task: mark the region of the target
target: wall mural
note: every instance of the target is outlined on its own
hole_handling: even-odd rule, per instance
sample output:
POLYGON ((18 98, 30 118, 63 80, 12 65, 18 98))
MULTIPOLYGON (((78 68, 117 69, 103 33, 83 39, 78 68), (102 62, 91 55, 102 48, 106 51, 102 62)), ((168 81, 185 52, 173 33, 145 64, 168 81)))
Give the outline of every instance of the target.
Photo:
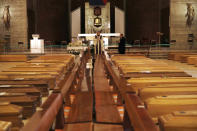
POLYGON ((193 6, 191 5, 193 4, 187 3, 187 12, 185 16, 186 18, 187 16, 186 25, 190 28, 192 26, 195 16, 195 11, 193 6))

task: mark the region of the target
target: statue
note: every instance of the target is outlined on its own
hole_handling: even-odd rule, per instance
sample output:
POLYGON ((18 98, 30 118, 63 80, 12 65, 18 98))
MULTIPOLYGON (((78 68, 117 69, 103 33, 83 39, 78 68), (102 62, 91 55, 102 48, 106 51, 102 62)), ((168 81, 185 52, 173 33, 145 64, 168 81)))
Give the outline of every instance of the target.
POLYGON ((185 16, 186 17, 187 17, 186 25, 190 28, 192 26, 194 19, 195 15, 195 11, 192 5, 193 4, 187 3, 187 12, 185 16))
POLYGON ((10 27, 10 17, 9 6, 5 6, 3 13, 3 21, 5 25, 5 27, 8 31, 10 27))

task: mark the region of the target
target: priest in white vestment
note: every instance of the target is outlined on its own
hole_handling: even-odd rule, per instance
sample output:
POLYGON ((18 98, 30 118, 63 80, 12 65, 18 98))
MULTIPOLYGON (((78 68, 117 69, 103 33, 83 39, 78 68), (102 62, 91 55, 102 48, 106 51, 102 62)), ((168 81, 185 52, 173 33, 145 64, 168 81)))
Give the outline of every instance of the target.
POLYGON ((103 48, 103 40, 101 34, 100 36, 100 32, 97 32, 97 33, 94 40, 94 46, 95 54, 102 54, 103 48))

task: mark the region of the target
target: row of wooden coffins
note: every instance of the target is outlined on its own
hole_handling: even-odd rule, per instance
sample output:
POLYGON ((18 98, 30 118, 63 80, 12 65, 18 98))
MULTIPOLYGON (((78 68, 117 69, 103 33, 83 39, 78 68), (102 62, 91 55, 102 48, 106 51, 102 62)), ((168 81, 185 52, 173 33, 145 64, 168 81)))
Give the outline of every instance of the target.
POLYGON ((174 67, 173 67, 161 62, 159 64, 158 61, 141 56, 123 55, 115 55, 111 57, 114 64, 118 69, 120 73, 120 76, 125 78, 127 83, 125 89, 124 87, 125 92, 130 93, 134 93, 140 98, 142 102, 143 108, 145 108, 155 124, 159 126, 160 130, 165 131, 183 131, 187 130, 192 131, 197 130, 197 78, 194 78, 187 74, 183 71, 174 67))
POLYGON ((197 66, 197 53, 191 53, 187 52, 189 53, 178 52, 176 53, 169 53, 168 56, 169 61, 170 60, 179 61, 183 63, 186 63, 190 65, 194 65, 197 66))
POLYGON ((48 97, 50 90, 53 90, 55 88, 61 88, 62 84, 61 85, 62 81, 66 79, 66 74, 70 71, 73 66, 75 57, 73 55, 65 54, 55 54, 51 55, 45 55, 39 56, 31 60, 27 60, 27 56, 21 55, 0 55, 0 64, 3 63, 5 67, 13 62, 17 65, 7 68, 6 68, 0 72, 0 121, 7 122, 7 124, 3 124, 1 128, 4 130, 8 128, 11 124, 12 130, 19 130, 24 125, 22 120, 30 118, 36 110, 36 108, 40 106, 42 102, 42 97, 48 97))

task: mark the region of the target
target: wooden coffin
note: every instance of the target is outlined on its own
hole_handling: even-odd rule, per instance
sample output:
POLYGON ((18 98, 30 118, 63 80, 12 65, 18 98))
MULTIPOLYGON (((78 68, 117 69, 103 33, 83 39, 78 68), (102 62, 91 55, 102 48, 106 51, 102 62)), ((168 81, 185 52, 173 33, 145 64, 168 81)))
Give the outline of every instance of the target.
POLYGON ((178 111, 171 113, 175 116, 186 116, 193 117, 197 117, 197 110, 193 110, 189 111, 178 111))
POLYGON ((129 83, 127 84, 128 86, 127 88, 131 89, 129 90, 137 93, 138 93, 138 90, 142 88, 146 88, 146 87, 158 84, 197 84, 197 80, 196 78, 188 77, 169 77, 165 78, 157 77, 149 77, 145 78, 132 78, 126 81, 129 83))
POLYGON ((197 63, 197 56, 194 57, 193 55, 192 57, 188 57, 187 59, 187 63, 192 65, 196 65, 194 64, 197 63))
POLYGON ((32 115, 36 110, 36 106, 38 102, 37 103, 37 98, 33 96, 28 96, 24 94, 19 94, 15 93, 17 94, 10 94, 6 95, 2 94, 0 96, 0 101, 3 102, 8 102, 12 104, 19 105, 17 106, 22 106, 23 108, 23 116, 24 118, 28 118, 32 116, 32 115))
POLYGON ((32 96, 36 96, 37 100, 37 106, 40 106, 42 102, 42 98, 41 100, 42 97, 41 92, 35 87, 30 87, 32 88, 26 87, 10 87, 12 86, 8 87, 10 86, 4 87, 6 86, 2 87, 1 86, 0 84, 0 92, 3 93, 3 92, 12 94, 13 93, 21 93, 27 95, 25 94, 32 96))
POLYGON ((175 57, 175 59, 173 60, 177 61, 181 61, 182 57, 182 56, 191 55, 197 55, 197 53, 181 53, 183 54, 179 53, 181 54, 176 54, 175 57))
POLYGON ((175 56, 178 54, 185 54, 187 52, 171 52, 173 53, 168 53, 168 60, 175 60, 175 56))
POLYGON ((185 55, 181 56, 181 62, 183 63, 187 63, 189 57, 197 57, 197 54, 191 54, 189 55, 185 55))
MULTIPOLYGON (((17 84, 19 85, 11 84, 13 85, 8 84, 9 82, 8 80, 7 84, 3 84, 5 83, 1 84, 0 85, 0 89, 13 89, 13 90, 17 88, 23 88, 20 90, 27 88, 27 89, 31 88, 35 88, 39 90, 41 94, 41 96, 45 96, 43 97, 48 96, 49 92, 48 86, 46 85, 30 85, 32 84, 28 85, 23 85, 17 84)), ((38 93, 34 94, 37 96, 36 94, 38 93)), ((31 94, 33 95, 32 92, 31 94)), ((0 82, 1 83, 1 80, 0 82)))
POLYGON ((0 62, 23 62, 27 61, 27 56, 25 55, 0 55, 0 62))
POLYGON ((2 103, 1 101, 0 106, 0 119, 1 121, 5 121, 12 122, 12 126, 15 127, 21 127, 23 126, 22 119, 22 107, 20 106, 14 105, 7 103, 2 103))
POLYGON ((182 88, 144 88, 139 90, 139 94, 140 98, 144 101, 149 98, 151 97, 160 96, 176 95, 193 95, 193 94, 197 95, 197 87, 187 87, 189 88, 184 87, 182 88))
POLYGON ((55 68, 47 68, 49 67, 45 68, 46 67, 42 68, 41 67, 39 68, 33 68, 29 67, 31 68, 28 67, 24 68, 26 67, 22 68, 24 67, 19 68, 17 67, 14 67, 10 68, 6 70, 3 71, 10 72, 56 72, 60 73, 62 70, 63 69, 55 68))
POLYGON ((158 117, 162 115, 169 114, 176 111, 181 111, 196 110, 197 108, 197 95, 174 95, 170 96, 166 96, 156 97, 145 100, 145 104, 148 110, 148 111, 152 117, 158 117))
POLYGON ((176 84, 157 84, 149 86, 147 87, 154 88, 176 88, 187 87, 185 88, 193 87, 197 87, 197 84, 189 84, 191 83, 185 84, 178 84, 174 83, 176 84))
POLYGON ((178 116, 170 114, 168 115, 166 115, 159 117, 159 124, 161 131, 196 131, 197 129, 197 116, 178 116))
POLYGON ((11 131, 12 122, 11 124, 11 122, 1 121, 0 122, 0 131, 11 131))
POLYGON ((56 85, 56 78, 52 77, 54 76, 46 75, 39 75, 35 76, 27 75, 18 75, 20 76, 14 75, 10 76, 0 75, 0 85, 7 85, 5 84, 14 85, 45 85, 45 88, 47 85, 48 89, 53 89, 56 85))

